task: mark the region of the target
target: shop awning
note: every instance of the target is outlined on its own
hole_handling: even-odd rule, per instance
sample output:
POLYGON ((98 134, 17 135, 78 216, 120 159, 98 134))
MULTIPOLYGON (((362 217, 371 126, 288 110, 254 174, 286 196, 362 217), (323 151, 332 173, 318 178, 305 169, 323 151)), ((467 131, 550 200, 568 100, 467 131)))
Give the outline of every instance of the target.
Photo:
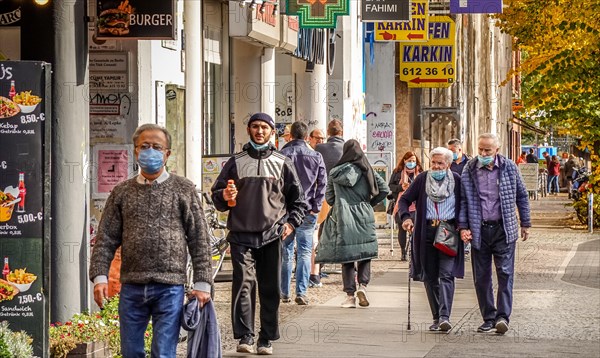
POLYGON ((524 128, 542 135, 546 135, 548 133, 547 132, 527 122, 526 120, 513 115, 511 122, 512 122, 524 128))

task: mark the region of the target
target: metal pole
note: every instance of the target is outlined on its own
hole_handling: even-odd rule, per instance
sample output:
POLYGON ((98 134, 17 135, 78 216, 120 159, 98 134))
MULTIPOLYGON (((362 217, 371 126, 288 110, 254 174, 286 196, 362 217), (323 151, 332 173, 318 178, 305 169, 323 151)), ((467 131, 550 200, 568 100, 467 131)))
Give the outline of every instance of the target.
POLYGON ((391 243, 391 250, 390 248, 391 256, 395 255, 394 254, 394 234, 395 220, 393 215, 391 215, 391 236, 390 235, 391 243))
MULTIPOLYGON (((59 0, 54 2, 55 57, 53 83, 53 119, 52 196, 52 206, 51 281, 50 299, 51 321, 67 321, 75 313, 81 312, 90 308, 90 296, 88 290, 87 264, 89 248, 89 212, 88 203, 89 183, 87 175, 89 156, 89 115, 87 105, 87 80, 79 86, 76 70, 77 51, 87 51, 76 46, 77 32, 85 29, 76 28, 70 15, 77 13, 78 3, 70 0, 59 0)), ((87 67, 83 77, 87 79, 87 67)))
POLYGON ((423 111, 421 107, 420 111, 419 116, 418 114, 420 121, 420 129, 421 137, 420 141, 421 153, 421 165, 424 166, 424 161, 425 157, 424 156, 424 130, 423 115, 423 111))
POLYGON ((593 208, 594 194, 589 192, 588 197, 588 231, 589 233, 593 233, 593 224, 594 220, 593 215, 594 215, 593 208))

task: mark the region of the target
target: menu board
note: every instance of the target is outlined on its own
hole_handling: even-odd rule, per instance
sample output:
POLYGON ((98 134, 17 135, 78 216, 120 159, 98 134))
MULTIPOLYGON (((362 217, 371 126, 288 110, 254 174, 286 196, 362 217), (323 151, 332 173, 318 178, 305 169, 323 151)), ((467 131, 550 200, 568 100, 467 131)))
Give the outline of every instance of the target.
POLYGON ((45 179, 47 170, 46 165, 45 140, 50 123, 46 121, 50 106, 46 99, 46 91, 50 92, 50 87, 45 85, 50 69, 50 65, 40 62, 0 62, 0 258, 3 268, 0 280, 0 320, 7 320, 11 329, 15 331, 25 330, 33 339, 35 356, 43 356, 45 351, 45 336, 47 317, 47 260, 45 260, 44 224, 48 213, 45 209, 45 179))

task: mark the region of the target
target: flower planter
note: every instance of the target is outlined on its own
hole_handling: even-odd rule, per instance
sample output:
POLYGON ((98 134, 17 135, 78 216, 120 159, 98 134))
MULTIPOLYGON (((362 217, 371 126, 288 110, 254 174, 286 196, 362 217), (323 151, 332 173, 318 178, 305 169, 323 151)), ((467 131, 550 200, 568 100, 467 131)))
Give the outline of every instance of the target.
POLYGON ((107 342, 89 342, 87 343, 83 343, 77 344, 76 348, 70 351, 67 356, 69 358, 96 358, 111 357, 111 356, 107 342))

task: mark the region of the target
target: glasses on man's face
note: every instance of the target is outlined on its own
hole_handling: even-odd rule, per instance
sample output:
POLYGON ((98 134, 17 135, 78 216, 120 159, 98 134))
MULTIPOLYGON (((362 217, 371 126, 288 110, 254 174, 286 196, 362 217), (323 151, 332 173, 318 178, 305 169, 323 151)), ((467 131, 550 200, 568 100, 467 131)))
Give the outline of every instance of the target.
POLYGON ((158 151, 162 151, 161 152, 168 149, 169 148, 165 148, 163 145, 159 144, 142 143, 141 145, 137 146, 137 149, 140 150, 146 150, 152 148, 158 151))
POLYGON ((325 139, 327 138, 323 137, 312 136, 310 137, 318 141, 325 141, 325 139))

